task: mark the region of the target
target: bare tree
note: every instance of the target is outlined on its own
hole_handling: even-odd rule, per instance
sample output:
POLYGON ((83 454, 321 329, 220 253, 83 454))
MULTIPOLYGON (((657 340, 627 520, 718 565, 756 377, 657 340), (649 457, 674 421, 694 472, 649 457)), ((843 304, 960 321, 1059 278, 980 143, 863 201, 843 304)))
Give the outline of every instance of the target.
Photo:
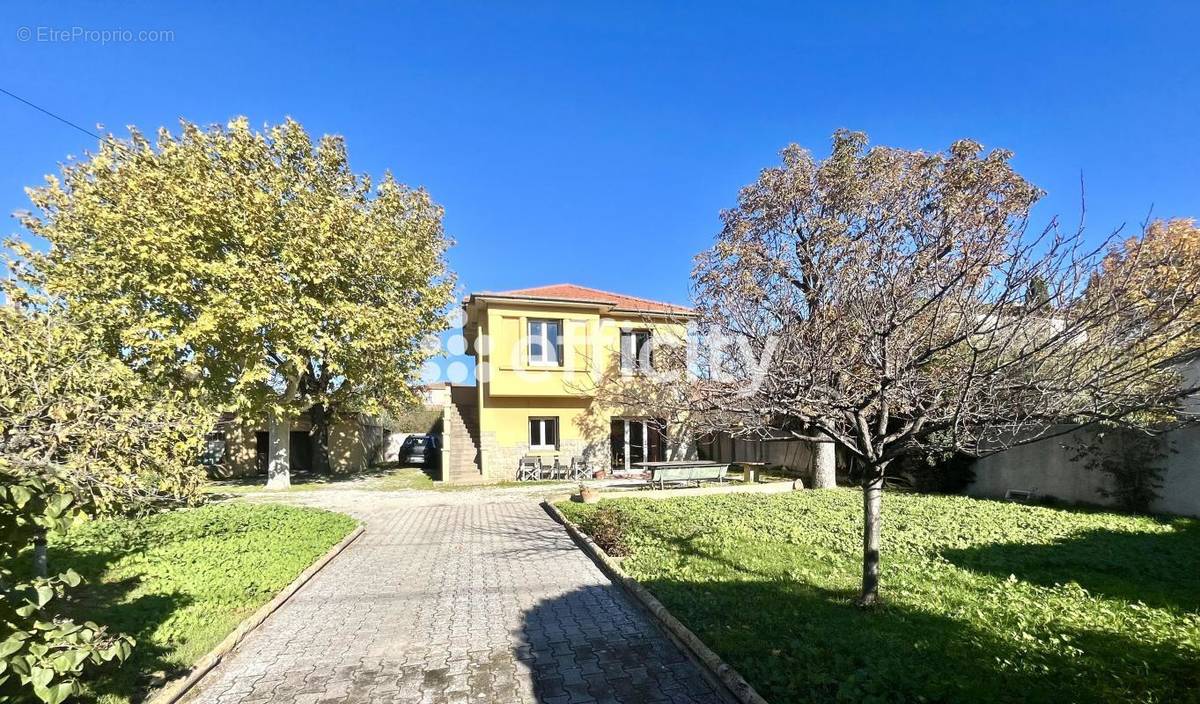
MULTIPOLYGON (((1043 193, 1011 169, 1008 151, 986 153, 975 141, 957 141, 943 154, 868 146, 864 134, 842 131, 834 136, 831 155, 821 163, 795 144, 782 151, 782 165, 767 169, 739 194, 737 206, 725 212, 716 245, 698 257, 694 277, 704 345, 694 400, 698 418, 741 434, 790 432, 796 438, 831 439, 860 465, 864 511, 862 606, 878 601, 882 494, 889 462, 914 449, 957 450, 979 455, 1046 436, 1064 421, 1084 423, 1147 411, 1170 413, 1184 392, 1170 362, 1177 351, 1170 343, 1196 326, 1177 326, 1178 297, 1170 310, 1152 302, 1137 316, 1129 316, 1118 285, 1091 286, 1105 247, 1086 248, 1079 229, 1063 235, 1055 221, 1040 231, 1028 231, 1029 210, 1043 193)), ((1180 272, 1178 290, 1194 292, 1199 271, 1180 272)))

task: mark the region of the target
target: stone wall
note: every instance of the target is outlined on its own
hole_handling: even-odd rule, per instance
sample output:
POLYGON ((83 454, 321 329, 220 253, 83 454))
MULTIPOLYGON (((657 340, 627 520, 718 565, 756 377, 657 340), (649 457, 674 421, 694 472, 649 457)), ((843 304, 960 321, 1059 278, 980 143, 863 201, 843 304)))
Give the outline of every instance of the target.
POLYGON ((561 439, 558 451, 544 452, 530 452, 528 445, 524 443, 505 445, 498 443, 495 433, 485 432, 481 434, 482 475, 486 481, 511 481, 515 479, 519 460, 526 456, 540 457, 544 465, 552 465, 556 457, 562 465, 569 465, 572 457, 583 457, 593 469, 609 468, 611 461, 607 443, 591 442, 580 439, 561 439))

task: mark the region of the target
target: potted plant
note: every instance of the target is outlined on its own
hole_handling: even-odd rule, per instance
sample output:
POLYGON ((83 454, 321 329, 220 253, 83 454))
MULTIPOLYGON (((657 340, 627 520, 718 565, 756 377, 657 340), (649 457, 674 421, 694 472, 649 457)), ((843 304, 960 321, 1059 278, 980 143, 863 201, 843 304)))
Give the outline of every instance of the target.
POLYGON ((579 486, 579 499, 582 503, 589 504, 596 503, 600 498, 600 491, 596 488, 587 486, 581 483, 579 486))

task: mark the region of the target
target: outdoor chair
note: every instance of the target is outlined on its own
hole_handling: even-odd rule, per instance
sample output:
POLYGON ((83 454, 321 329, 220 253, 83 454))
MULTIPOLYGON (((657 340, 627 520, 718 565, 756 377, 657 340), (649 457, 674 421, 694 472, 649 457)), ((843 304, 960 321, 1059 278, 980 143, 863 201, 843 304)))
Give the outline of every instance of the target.
POLYGON ((581 480, 591 478, 591 473, 585 459, 577 457, 572 457, 570 462, 569 471, 569 478, 572 480, 581 480))
POLYGON ((552 480, 565 479, 568 475, 568 468, 559 463, 559 458, 555 457, 552 465, 546 468, 547 474, 547 478, 552 480))
POLYGON ((542 471, 542 466, 540 458, 533 456, 524 456, 519 461, 517 475, 517 481, 530 481, 540 479, 542 471))

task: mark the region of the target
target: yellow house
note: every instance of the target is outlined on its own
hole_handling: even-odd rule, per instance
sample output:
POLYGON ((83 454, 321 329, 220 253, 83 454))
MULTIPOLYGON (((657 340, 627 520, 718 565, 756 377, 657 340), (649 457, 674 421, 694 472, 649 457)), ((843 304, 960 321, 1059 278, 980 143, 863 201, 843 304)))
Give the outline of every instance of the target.
POLYGON ((638 462, 690 457, 693 451, 691 439, 673 431, 673 419, 655 419, 629 407, 603 408, 597 397, 598 386, 607 379, 648 374, 654 367, 653 351, 663 344, 681 345, 687 340, 687 324, 694 315, 689 308, 568 284, 559 284, 511 291, 476 293, 464 299, 464 334, 476 360, 476 386, 452 388, 444 439, 450 456, 445 479, 456 481, 514 479, 520 458, 527 456, 568 464, 574 458, 586 460, 592 469, 626 469, 638 462))

